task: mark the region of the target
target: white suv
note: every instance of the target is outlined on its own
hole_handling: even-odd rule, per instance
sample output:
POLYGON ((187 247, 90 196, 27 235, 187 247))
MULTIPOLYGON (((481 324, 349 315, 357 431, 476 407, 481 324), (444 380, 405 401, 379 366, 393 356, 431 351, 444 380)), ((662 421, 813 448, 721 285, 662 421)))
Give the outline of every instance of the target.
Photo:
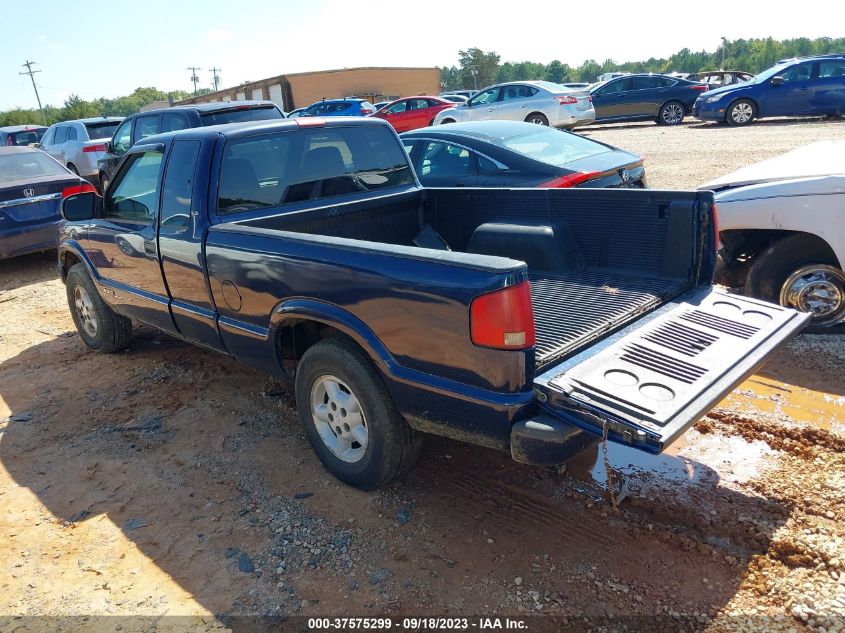
POLYGON ((105 153, 105 144, 111 137, 123 119, 119 117, 99 117, 57 123, 49 128, 40 142, 40 148, 78 175, 89 181, 96 186, 100 185, 99 180, 98 159, 105 153))

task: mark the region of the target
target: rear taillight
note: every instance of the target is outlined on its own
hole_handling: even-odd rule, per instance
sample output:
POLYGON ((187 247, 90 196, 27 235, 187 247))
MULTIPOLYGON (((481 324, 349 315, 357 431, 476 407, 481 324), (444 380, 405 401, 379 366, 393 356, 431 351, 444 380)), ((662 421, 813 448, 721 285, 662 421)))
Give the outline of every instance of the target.
POLYGON ((78 185, 67 187, 62 190, 62 199, 69 197, 69 196, 84 193, 98 193, 95 187, 89 183, 85 182, 78 185))
POLYGON ((554 98, 559 104, 564 105, 569 105, 577 103, 577 98, 573 96, 568 95, 566 96, 555 96, 554 98))
POLYGON ((521 350, 533 347, 535 343, 535 334, 533 310, 531 299, 529 281, 524 281, 516 285, 476 297, 472 302, 470 308, 470 325, 472 342, 480 346, 508 350, 521 350))
POLYGON ((106 148, 104 143, 99 144, 84 146, 82 151, 86 153, 93 152, 104 152, 106 148))
POLYGON ((361 116, 366 116, 374 113, 374 110, 365 108, 362 108, 361 111, 361 116))
POLYGON ((703 85, 695 85, 691 86, 692 89, 698 91, 707 91, 709 90, 709 86, 705 84, 701 84, 703 85))
POLYGON ((573 187, 588 181, 600 175, 603 172, 574 172, 559 177, 547 182, 542 183, 537 187, 544 188, 566 188, 573 187))

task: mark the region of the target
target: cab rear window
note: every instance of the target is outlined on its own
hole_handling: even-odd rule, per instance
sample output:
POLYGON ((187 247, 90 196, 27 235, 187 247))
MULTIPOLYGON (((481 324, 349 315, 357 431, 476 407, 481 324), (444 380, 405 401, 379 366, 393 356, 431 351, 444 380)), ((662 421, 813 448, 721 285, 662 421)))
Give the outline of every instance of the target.
POLYGON ((264 120, 282 119, 283 117, 279 110, 274 106, 263 106, 261 107, 249 107, 213 112, 201 113, 201 118, 203 125, 208 126, 213 125, 264 120))

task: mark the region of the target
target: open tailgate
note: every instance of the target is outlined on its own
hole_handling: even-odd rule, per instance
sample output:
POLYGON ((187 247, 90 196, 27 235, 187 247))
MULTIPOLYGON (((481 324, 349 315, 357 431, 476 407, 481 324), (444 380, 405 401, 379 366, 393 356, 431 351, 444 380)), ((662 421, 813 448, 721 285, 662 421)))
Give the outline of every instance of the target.
POLYGON ((737 385, 754 372, 782 344, 806 325, 811 316, 775 305, 707 288, 693 291, 666 307, 585 351, 550 368, 536 378, 534 384, 537 400, 545 413, 599 435, 607 427, 608 439, 657 454, 675 440, 737 385))

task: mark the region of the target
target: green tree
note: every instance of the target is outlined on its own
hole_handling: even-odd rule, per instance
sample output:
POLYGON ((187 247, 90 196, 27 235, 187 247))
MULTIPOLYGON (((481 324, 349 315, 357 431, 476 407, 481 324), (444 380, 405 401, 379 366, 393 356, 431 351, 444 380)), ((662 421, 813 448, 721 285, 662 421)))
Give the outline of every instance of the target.
POLYGON ((60 116, 61 120, 68 120, 86 118, 101 116, 102 113, 97 103, 83 100, 78 95, 72 94, 66 99, 60 116))
POLYGON ((558 60, 552 60, 546 67, 546 74, 545 79, 551 82, 558 83, 564 83, 570 80, 571 69, 568 65, 564 64, 558 60))
POLYGON ((499 66, 500 55, 494 51, 485 52, 478 48, 471 48, 459 51, 459 64, 461 71, 464 86, 480 89, 494 83, 499 66))

